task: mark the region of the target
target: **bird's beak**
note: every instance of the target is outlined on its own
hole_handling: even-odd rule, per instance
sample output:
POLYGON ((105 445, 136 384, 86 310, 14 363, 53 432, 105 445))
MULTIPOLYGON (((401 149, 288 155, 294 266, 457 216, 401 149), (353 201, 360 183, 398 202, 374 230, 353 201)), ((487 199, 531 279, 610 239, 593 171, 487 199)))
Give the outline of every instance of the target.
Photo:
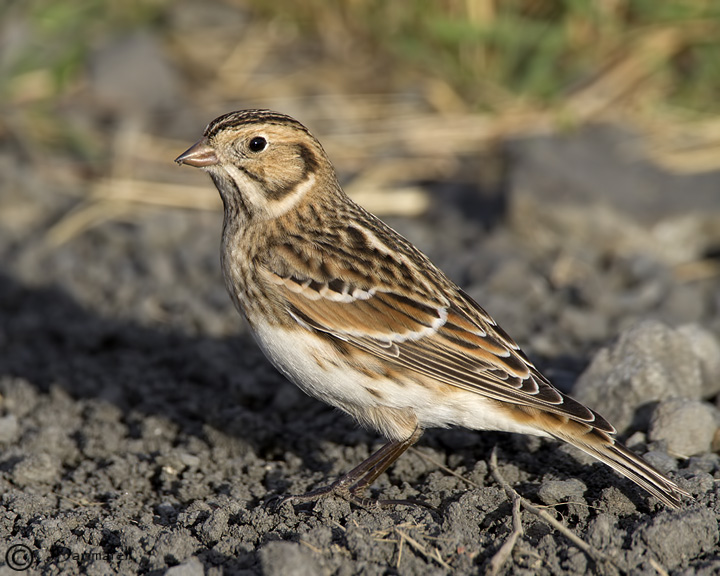
POLYGON ((175 159, 175 162, 181 165, 184 164, 195 167, 201 168, 216 165, 219 163, 215 150, 207 143, 205 138, 203 138, 175 159))

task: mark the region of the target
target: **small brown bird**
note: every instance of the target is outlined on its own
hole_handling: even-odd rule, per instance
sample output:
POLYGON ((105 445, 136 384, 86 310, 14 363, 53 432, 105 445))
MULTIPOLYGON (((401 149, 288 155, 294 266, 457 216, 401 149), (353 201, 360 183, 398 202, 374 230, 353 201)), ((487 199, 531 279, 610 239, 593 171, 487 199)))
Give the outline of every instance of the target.
POLYGON ((389 438, 389 442, 360 465, 330 485, 294 499, 313 499, 332 493, 362 504, 362 492, 420 437, 426 428, 455 426, 539 435, 563 440, 598 458, 673 508, 678 506, 686 492, 648 463, 615 440, 616 429, 600 415, 554 388, 495 321, 405 238, 351 200, 340 187, 334 169, 320 144, 301 123, 286 115, 266 110, 243 110, 224 115, 209 123, 202 139, 175 160, 208 171, 225 205, 221 258, 226 287, 237 308, 243 313, 266 356, 286 377, 310 395, 340 409, 389 438))

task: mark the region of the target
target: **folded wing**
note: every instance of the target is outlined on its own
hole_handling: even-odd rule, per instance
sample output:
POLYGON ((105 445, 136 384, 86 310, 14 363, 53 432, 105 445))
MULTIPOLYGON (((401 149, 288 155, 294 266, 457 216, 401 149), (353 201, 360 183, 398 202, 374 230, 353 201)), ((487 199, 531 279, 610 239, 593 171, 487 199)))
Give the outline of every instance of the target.
MULTIPOLYGON (((290 312, 301 325, 346 342, 397 365, 430 377, 447 384, 497 400, 553 413, 612 435, 616 430, 599 415, 555 389, 537 370, 514 342, 477 303, 456 287, 452 287, 457 297, 453 302, 442 296, 427 296, 406 291, 402 293, 391 285, 360 286, 338 278, 302 278, 287 274, 282 275, 267 269, 263 272, 266 279, 276 285, 287 301, 290 312)), ((448 293, 438 287, 436 294, 448 293)))

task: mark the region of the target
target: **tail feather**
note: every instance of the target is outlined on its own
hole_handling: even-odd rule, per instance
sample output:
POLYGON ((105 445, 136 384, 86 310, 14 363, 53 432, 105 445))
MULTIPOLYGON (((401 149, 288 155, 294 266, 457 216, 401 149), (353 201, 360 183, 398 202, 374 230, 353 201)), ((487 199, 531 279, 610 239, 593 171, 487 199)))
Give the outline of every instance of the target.
POLYGON ((607 434, 593 430, 584 436, 570 436, 553 434, 558 438, 571 444, 603 462, 641 487, 656 497, 668 506, 675 509, 679 508, 683 498, 691 495, 684 490, 649 463, 607 434))
POLYGON ((592 410, 596 422, 577 419, 568 414, 562 414, 532 406, 512 406, 504 405, 508 414, 514 421, 534 428, 543 433, 571 444, 606 464, 622 475, 628 478, 672 508, 679 508, 682 502, 682 498, 691 496, 644 459, 634 453, 615 439, 614 428, 603 418, 592 410))

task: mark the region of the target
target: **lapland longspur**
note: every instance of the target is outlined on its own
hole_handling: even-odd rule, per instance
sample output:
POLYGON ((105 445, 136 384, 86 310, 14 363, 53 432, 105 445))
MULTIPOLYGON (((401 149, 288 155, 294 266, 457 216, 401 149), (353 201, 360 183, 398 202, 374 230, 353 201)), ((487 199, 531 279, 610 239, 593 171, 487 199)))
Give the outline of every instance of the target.
POLYGON ((363 491, 430 427, 462 426, 477 430, 496 430, 545 436, 563 440, 596 457, 639 485, 670 507, 678 507, 686 491, 616 440, 616 430, 602 416, 555 389, 493 319, 407 240, 350 199, 341 189, 332 165, 318 140, 301 123, 286 115, 266 110, 243 110, 224 115, 209 123, 202 139, 175 160, 208 171, 225 205, 221 258, 226 287, 236 307, 244 314, 261 348, 276 368, 306 393, 340 409, 384 435, 389 442, 359 466, 329 486, 297 498, 316 498, 331 492, 361 503, 363 491))

